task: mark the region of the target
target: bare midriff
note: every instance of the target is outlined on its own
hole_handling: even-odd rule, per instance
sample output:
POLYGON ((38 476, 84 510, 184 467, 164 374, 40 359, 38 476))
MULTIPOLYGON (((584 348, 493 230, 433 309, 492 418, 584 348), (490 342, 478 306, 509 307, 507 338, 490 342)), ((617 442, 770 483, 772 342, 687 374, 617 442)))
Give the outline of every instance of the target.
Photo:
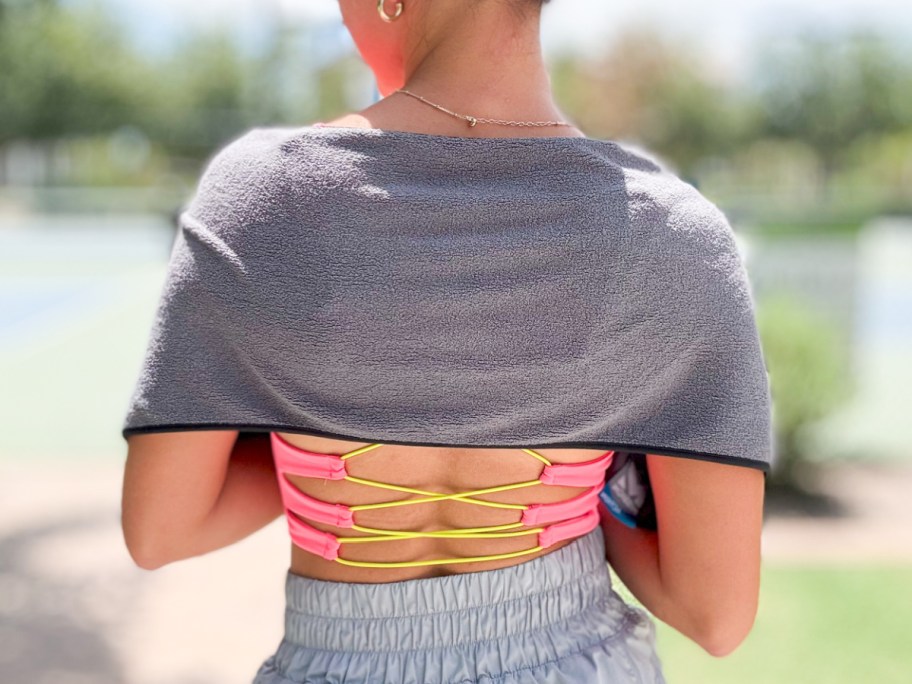
MULTIPOLYGON (((385 444, 347 460, 347 471, 358 478, 446 494, 476 490, 536 479, 542 471, 542 463, 517 448, 446 447, 385 444)), ((574 539, 565 539, 537 552, 494 560, 406 567, 361 567, 339 564, 291 544, 291 573, 328 581, 363 582, 390 582, 496 569, 521 563, 564 547, 574 539)), ((504 525, 518 521, 518 510, 477 505, 453 499, 356 511, 359 527, 419 531, 504 525)), ((379 562, 420 561, 458 557, 497 555, 531 549, 537 545, 535 535, 480 539, 409 538, 373 543, 346 543, 345 557, 353 561, 379 562)), ((348 480, 319 479, 285 474, 286 478, 305 495, 327 502, 352 506, 418 498, 415 494, 380 489, 348 480)), ((567 500, 586 492, 590 487, 550 485, 491 492, 474 497, 486 501, 515 504, 547 504, 567 500)), ((343 455, 372 443, 280 432, 276 435, 292 445, 315 453, 343 455)), ((573 448, 534 448, 555 465, 588 462, 605 453, 605 449, 573 448)), ((362 532, 308 519, 310 527, 341 536, 369 536, 362 532)))

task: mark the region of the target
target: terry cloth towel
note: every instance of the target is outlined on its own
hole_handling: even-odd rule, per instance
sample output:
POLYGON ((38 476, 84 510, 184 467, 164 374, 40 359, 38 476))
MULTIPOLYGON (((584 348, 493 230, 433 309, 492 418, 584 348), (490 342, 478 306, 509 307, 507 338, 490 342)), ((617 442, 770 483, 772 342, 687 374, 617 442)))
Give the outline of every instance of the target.
POLYGON ((202 429, 303 433, 364 442, 487 447, 587 447, 688 457, 758 468, 768 475, 772 459, 771 400, 747 273, 730 224, 716 205, 635 144, 592 138, 469 138, 377 129, 306 126, 253 128, 225 144, 208 160, 188 206, 182 207, 165 283, 121 434, 202 429))

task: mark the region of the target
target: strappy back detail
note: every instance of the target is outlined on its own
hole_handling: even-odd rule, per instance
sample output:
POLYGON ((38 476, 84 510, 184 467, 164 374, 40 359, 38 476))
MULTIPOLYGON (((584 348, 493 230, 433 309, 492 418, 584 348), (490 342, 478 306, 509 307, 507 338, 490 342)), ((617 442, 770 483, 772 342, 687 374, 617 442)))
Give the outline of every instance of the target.
POLYGON ((540 551, 560 541, 584 535, 599 524, 598 496, 605 482, 605 476, 615 452, 609 451, 590 461, 571 464, 555 464, 533 449, 520 449, 544 464, 538 479, 461 492, 445 494, 360 478, 349 474, 345 465, 349 459, 385 445, 381 443, 368 444, 341 455, 313 452, 293 445, 272 431, 271 442, 281 494, 292 540, 296 545, 321 557, 347 565, 365 567, 406 567, 483 561, 515 557, 540 551), (364 510, 432 502, 452 499, 469 504, 522 511, 519 522, 483 527, 450 529, 421 532, 372 528, 359 525, 354 521, 354 512, 364 510), (375 542, 417 538, 459 538, 480 539, 520 536, 537 533, 537 546, 521 551, 494 555, 397 562, 373 562, 349 560, 339 556, 342 544, 375 542), (323 501, 305 494, 286 478, 285 474, 318 479, 346 480, 369 486, 418 495, 417 498, 351 506, 323 501), (568 500, 550 503, 520 504, 493 502, 477 499, 478 495, 540 485, 588 487, 586 491, 568 500), (372 536, 342 537, 315 528, 300 518, 367 533, 372 536))

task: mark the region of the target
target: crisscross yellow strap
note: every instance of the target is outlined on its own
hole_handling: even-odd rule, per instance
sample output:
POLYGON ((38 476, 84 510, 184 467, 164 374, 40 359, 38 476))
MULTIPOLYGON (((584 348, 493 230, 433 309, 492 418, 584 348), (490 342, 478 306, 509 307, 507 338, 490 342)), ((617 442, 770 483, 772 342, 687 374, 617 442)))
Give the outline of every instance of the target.
MULTIPOLYGON (((471 498, 477 495, 523 488, 542 484, 539 479, 449 494, 443 494, 346 475, 343 479, 369 486, 419 495, 423 498, 348 506, 351 511, 367 510, 425 503, 446 500, 456 500, 471 504, 499 508, 525 510, 528 505, 493 502, 471 498)), ((366 543, 415 538, 451 538, 480 539, 521 536, 540 533, 545 527, 534 527, 512 532, 504 531, 524 526, 522 522, 472 528, 461 528, 423 532, 400 530, 379 529, 353 524, 351 529, 376 535, 359 537, 337 537, 339 544, 366 543)), ((379 562, 355 561, 337 557, 335 561, 349 566, 368 567, 409 567, 494 560, 521 556, 543 550, 543 546, 537 545, 532 548, 514 552, 482 556, 436 559, 423 561, 379 562)), ((376 442, 339 456, 343 461, 382 445, 376 442)), ((546 457, 531 449, 521 449, 546 465, 552 464, 546 457)))

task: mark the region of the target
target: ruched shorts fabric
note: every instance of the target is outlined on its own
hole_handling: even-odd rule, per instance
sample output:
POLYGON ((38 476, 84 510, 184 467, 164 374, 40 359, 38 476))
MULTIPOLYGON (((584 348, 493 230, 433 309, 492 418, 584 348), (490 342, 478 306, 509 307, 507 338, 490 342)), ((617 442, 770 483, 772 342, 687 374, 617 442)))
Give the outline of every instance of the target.
POLYGON ((628 604, 613 590, 606 560, 601 526, 556 551, 507 568, 388 583, 352 583, 315 580, 287 572, 285 632, 276 652, 262 663, 252 684, 311 684, 342 683, 436 684, 503 683, 515 684, 602 683, 666 684, 656 649, 656 625, 645 609, 628 604))

